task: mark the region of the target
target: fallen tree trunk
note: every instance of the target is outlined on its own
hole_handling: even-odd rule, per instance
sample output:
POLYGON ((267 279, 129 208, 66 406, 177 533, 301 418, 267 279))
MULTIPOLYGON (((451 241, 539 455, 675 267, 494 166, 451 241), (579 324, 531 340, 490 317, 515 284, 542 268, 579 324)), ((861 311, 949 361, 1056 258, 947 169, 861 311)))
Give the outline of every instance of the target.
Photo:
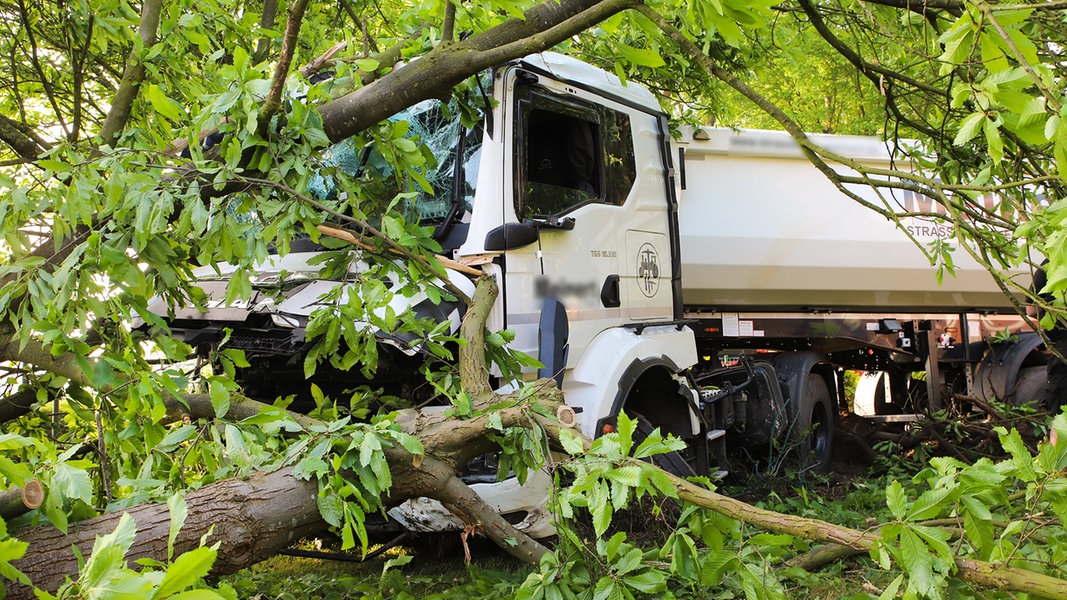
MULTIPOLYGON (((176 554, 196 548, 201 537, 211 531, 207 543, 221 542, 212 574, 229 574, 272 556, 301 538, 324 531, 329 527, 318 512, 318 482, 299 480, 288 469, 218 482, 189 494, 186 499, 189 515, 176 543, 176 554)), ((413 497, 434 497, 465 522, 521 560, 535 564, 548 549, 516 529, 490 507, 455 475, 457 468, 489 443, 484 440, 486 418, 453 422, 454 427, 448 427, 446 420, 427 416, 426 457, 417 457, 400 447, 385 450, 394 482, 387 504, 391 506, 413 497)), ((78 562, 71 546, 76 546, 83 556, 88 556, 96 537, 113 531, 123 513, 132 515, 137 525, 137 537, 128 559, 151 558, 166 559, 170 515, 165 504, 145 504, 73 524, 68 535, 46 525, 15 534, 30 546, 26 557, 13 563, 39 587, 52 592, 77 573, 78 562)), ((500 413, 504 425, 527 425, 533 421, 518 407, 500 413)), ((16 584, 10 591, 12 598, 33 598, 32 588, 16 584)), ((243 399, 240 410, 249 411, 260 403, 243 399)), ((204 408, 204 403, 192 402, 190 406, 204 408)))
MULTIPOLYGON (((317 482, 298 480, 287 469, 270 473, 259 473, 246 477, 226 480, 189 493, 186 499, 188 514, 185 526, 178 535, 175 546, 175 555, 198 547, 201 536, 212 530, 209 543, 221 542, 214 569, 215 573, 230 573, 274 555, 300 538, 326 530, 327 526, 318 512, 316 500, 318 489, 317 482)), ((48 525, 15 533, 19 540, 29 543, 29 550, 24 558, 14 563, 39 588, 52 591, 77 574, 78 560, 72 548, 76 547, 83 557, 89 557, 95 537, 112 532, 123 514, 131 514, 137 525, 136 539, 127 558, 132 561, 142 558, 166 560, 170 515, 166 504, 144 504, 72 524, 67 535, 48 525)), ((16 584, 9 588, 9 598, 34 598, 33 588, 16 584)))

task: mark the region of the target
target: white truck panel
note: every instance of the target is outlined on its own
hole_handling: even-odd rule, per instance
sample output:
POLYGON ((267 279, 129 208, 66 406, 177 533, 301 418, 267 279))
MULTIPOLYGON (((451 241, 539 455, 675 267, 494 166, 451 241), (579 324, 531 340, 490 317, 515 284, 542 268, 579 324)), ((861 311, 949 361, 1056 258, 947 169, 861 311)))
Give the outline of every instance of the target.
POLYGON ((597 420, 609 414, 627 369, 636 361, 652 359, 666 359, 679 369, 687 369, 697 362, 696 346, 693 331, 687 327, 679 328, 672 326, 655 326, 644 329, 640 334, 629 328, 613 328, 600 333, 588 346, 581 355, 577 365, 564 381, 563 389, 569 405, 580 409, 579 417, 582 431, 588 436, 594 437, 600 433, 595 431, 597 420))
MULTIPOLYGON (((704 129, 710 139, 680 144, 685 150, 686 189, 679 192, 683 295, 686 306, 749 310, 912 310, 925 311, 1010 310, 1011 305, 989 274, 960 248, 953 253, 956 275, 945 275, 942 286, 936 281, 935 270, 921 251, 895 224, 840 192, 802 154, 786 132, 704 129)), ((877 139, 851 136, 815 136, 817 141, 867 163, 889 168, 888 152, 877 139)), ((924 245, 938 237, 952 238, 952 227, 916 217, 902 219, 911 234, 924 245)), ((884 201, 899 211, 924 207, 930 200, 899 190, 883 190, 884 201)), ((874 191, 864 186, 854 190, 872 203, 884 204, 874 191)))

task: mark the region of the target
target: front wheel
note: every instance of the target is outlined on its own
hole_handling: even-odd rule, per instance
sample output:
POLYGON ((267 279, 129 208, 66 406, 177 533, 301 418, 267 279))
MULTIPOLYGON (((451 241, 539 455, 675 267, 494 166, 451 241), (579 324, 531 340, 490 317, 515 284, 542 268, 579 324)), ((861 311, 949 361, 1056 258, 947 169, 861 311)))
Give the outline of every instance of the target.
MULTIPOLYGON (((680 477, 691 477, 696 475, 694 470, 680 453, 675 451, 651 456, 651 463, 663 470, 680 477)), ((633 447, 635 448, 652 434, 655 428, 647 419, 639 415, 633 415, 637 422, 633 437, 633 447)))
POLYGON ((817 374, 807 374, 800 408, 798 412, 794 430, 794 438, 803 463, 806 469, 819 473, 827 473, 830 469, 832 460, 834 429, 834 404, 824 379, 817 374))

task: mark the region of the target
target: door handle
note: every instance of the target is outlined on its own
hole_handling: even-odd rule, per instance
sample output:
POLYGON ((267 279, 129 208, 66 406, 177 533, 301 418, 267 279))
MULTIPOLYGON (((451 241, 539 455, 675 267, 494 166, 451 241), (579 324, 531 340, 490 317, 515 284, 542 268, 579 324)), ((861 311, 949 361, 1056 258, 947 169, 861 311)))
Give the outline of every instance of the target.
POLYGON ((601 300, 604 307, 609 308, 619 307, 621 305, 620 288, 620 276, 617 274, 611 274, 605 280, 601 292, 601 300))

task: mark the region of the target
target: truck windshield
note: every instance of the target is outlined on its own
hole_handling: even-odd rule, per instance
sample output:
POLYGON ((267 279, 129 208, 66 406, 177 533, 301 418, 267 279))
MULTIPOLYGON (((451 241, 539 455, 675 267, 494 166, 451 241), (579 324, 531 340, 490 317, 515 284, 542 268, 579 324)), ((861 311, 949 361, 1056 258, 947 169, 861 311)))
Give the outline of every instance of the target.
MULTIPOLYGON (((417 218, 424 224, 438 224, 462 218, 464 213, 471 210, 481 148, 481 128, 479 123, 470 129, 463 126, 459 108, 436 100, 426 100, 410 107, 390 118, 391 122, 408 122, 408 130, 404 137, 412 141, 425 144, 432 156, 420 170, 430 189, 425 189, 413 180, 409 184, 411 189, 401 190, 395 188, 382 190, 381 207, 386 206, 392 196, 401 191, 415 192, 415 196, 402 206, 407 218, 417 218)), ((358 178, 369 175, 384 180, 392 179, 396 172, 376 148, 358 146, 350 139, 341 142, 332 147, 323 162, 328 167, 333 167, 350 176, 358 178)), ((328 174, 320 173, 312 178, 308 186, 309 192, 320 198, 330 198, 337 192, 335 181, 328 174)), ((367 214, 372 221, 377 221, 380 214, 367 214)))
POLYGON ((436 100, 428 100, 411 107, 397 115, 396 120, 407 120, 409 124, 409 137, 420 139, 430 150, 436 160, 436 164, 427 169, 424 174, 433 191, 428 192, 420 188, 412 206, 422 220, 438 221, 446 218, 453 210, 454 205, 458 207, 457 216, 471 209, 478 170, 478 160, 480 156, 481 138, 478 126, 471 131, 462 126, 459 111, 436 100))

